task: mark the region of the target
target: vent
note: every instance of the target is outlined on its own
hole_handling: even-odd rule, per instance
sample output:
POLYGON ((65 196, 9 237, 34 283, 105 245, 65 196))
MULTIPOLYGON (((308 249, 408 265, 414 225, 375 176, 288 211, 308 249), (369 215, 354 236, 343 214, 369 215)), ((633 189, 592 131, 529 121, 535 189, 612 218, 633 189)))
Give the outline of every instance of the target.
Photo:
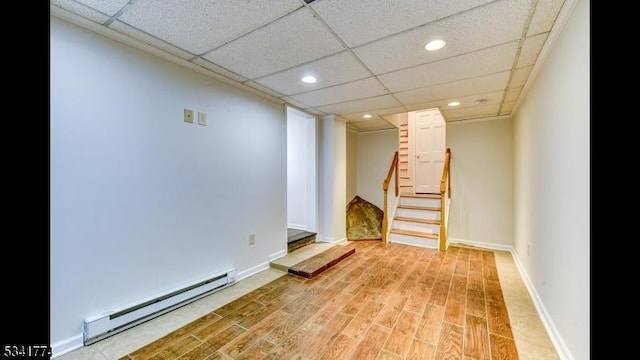
POLYGON ((236 269, 232 269, 223 273, 215 275, 209 278, 178 290, 172 291, 154 298, 141 301, 135 304, 112 310, 106 313, 89 318, 84 321, 83 341, 86 346, 142 323, 199 299, 214 292, 234 284, 236 279, 236 269))

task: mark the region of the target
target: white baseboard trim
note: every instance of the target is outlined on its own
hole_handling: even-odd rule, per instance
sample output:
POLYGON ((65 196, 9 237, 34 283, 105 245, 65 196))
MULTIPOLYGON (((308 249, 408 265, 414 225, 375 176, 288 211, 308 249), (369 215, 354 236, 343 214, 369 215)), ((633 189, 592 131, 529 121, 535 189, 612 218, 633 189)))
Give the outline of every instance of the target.
POLYGON ((330 237, 322 235, 317 235, 317 238, 316 238, 318 242, 333 243, 334 241, 333 237, 330 237))
POLYGON ((84 346, 83 339, 83 333, 76 335, 51 345, 52 351, 52 359, 56 358, 72 351, 80 348, 84 346))
POLYGON ((494 250, 506 251, 511 252, 514 248, 510 245, 508 245, 493 243, 474 241, 464 239, 454 238, 449 237, 447 240, 447 247, 453 244, 458 244, 494 250))
POLYGON ((307 225, 295 224, 288 224, 287 227, 291 229, 303 230, 306 231, 308 227, 307 225))
POLYGON ((347 242, 347 238, 345 237, 337 240, 335 240, 331 243, 336 244, 340 244, 345 243, 347 242))
POLYGON ((569 349, 554 324, 554 323, 546 309, 532 282, 520 260, 516 251, 512 249, 511 254, 530 295, 543 324, 561 360, 575 360, 569 349))
POLYGON ((243 271, 238 272, 237 276, 236 281, 239 281, 244 279, 252 275, 256 274, 269 268, 270 265, 269 262, 264 262, 255 266, 243 271))
POLYGON ((285 249, 272 254, 271 253, 268 257, 270 263, 271 262, 282 257, 286 256, 287 252, 287 250, 285 249))

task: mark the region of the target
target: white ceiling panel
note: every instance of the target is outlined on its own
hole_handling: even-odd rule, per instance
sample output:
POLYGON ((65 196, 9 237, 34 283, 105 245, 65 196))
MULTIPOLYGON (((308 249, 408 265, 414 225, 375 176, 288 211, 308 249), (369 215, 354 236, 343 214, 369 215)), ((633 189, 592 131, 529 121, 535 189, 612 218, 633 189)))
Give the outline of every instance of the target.
POLYGON ((337 39, 306 9, 301 9, 293 13, 239 39, 225 45, 205 55, 205 58, 241 75, 252 79, 280 71, 342 51, 343 47, 337 39))
POLYGON ((290 97, 286 96, 281 98, 283 99, 282 100, 286 102, 291 105, 292 105, 301 109, 306 109, 311 107, 310 105, 300 102, 290 97))
POLYGON ((519 39, 530 8, 530 0, 508 0, 493 3, 479 7, 454 17, 447 18, 395 36, 354 49, 359 58, 376 74, 380 74, 435 61, 440 59, 447 58, 519 39), (426 43, 437 38, 441 38, 447 41, 447 46, 438 51, 426 51, 424 47, 426 43), (400 58, 397 54, 404 54, 400 58))
POLYGON ((533 65, 538 55, 541 50, 548 35, 548 33, 543 33, 530 37, 526 38, 521 49, 517 64, 517 67, 521 67, 533 65))
POLYGON ((513 64, 517 47, 517 41, 514 42, 443 60, 381 75, 379 77, 383 84, 392 92, 407 90, 464 79, 477 77, 482 75, 500 72, 511 69, 513 64))
POLYGON ((199 57, 192 60, 192 62, 216 73, 227 77, 239 82, 244 82, 248 80, 248 79, 232 72, 225 69, 210 62, 205 59, 199 57))
POLYGON ((102 24, 108 20, 111 17, 94 9, 79 3, 73 0, 51 0, 50 4, 57 6, 70 12, 100 24, 102 24))
MULTIPOLYGON (((371 111, 366 112, 371 115, 375 118, 379 116, 381 117, 387 115, 396 114, 406 112, 406 108, 401 106, 397 107, 393 107, 371 111)), ((363 118, 363 112, 355 112, 357 113, 348 114, 341 116, 350 121, 369 121, 363 118)))
POLYGON ((303 110, 314 115, 321 116, 328 114, 326 113, 314 108, 307 108, 303 110))
POLYGON ((500 104, 493 104, 482 106, 472 107, 457 109, 442 109, 443 117, 448 121, 454 121, 466 119, 481 118, 486 117, 497 116, 499 110, 500 104))
POLYGON ((524 85, 529 75, 532 68, 532 66, 528 66, 528 67, 519 68, 514 71, 510 82, 509 87, 510 88, 520 87, 524 85))
MULTIPOLYGON (((557 19, 564 2, 573 7, 576 0, 317 0, 302 0, 50 0, 50 14, 98 33, 103 26, 113 38, 146 51, 151 47, 186 60, 200 67, 195 70, 219 74, 229 80, 275 97, 291 105, 317 115, 333 114, 341 120, 361 122, 364 127, 375 127, 374 123, 362 122, 362 115, 370 112, 378 120, 383 116, 432 107, 442 108, 454 121, 510 113, 523 95, 523 86, 529 81, 534 67, 539 66, 539 54, 557 40, 548 36, 555 26, 564 26, 557 19), (424 51, 425 42, 437 36, 447 40, 447 46, 439 51, 424 51), (312 74, 319 80, 311 85, 301 82, 302 76, 312 74), (446 103, 454 98, 464 103, 456 109, 447 108, 446 103), (490 98, 486 105, 476 105, 473 101, 482 96, 490 98)), ((176 60, 177 65, 189 63, 176 60)))
POLYGON ((505 71, 499 73, 468 79, 441 84, 397 93, 395 95, 397 99, 406 105, 423 103, 431 101, 459 96, 463 96, 500 90, 506 88, 509 77, 509 71, 505 71))
POLYGON ((491 1, 492 0, 451 0, 446 2, 434 0, 404 0, 400 1, 378 0, 369 0, 364 2, 339 0, 322 0, 311 3, 312 7, 320 16, 338 35, 348 46, 352 47, 375 40, 457 13, 491 1))
POLYGON ((77 2, 81 3, 97 10, 101 12, 110 16, 114 15, 130 2, 130 0, 77 0, 77 2))
POLYGON ((422 104, 407 105, 407 110, 412 111, 430 108, 435 108, 457 110, 472 107, 486 107, 492 105, 499 105, 503 97, 504 91, 495 91, 497 92, 492 92, 472 95, 464 97, 456 97, 440 100, 421 103, 422 104), (456 107, 449 107, 448 103, 455 100, 460 102, 460 105, 456 107), (487 103, 479 105, 474 102, 479 99, 485 99, 487 103))
POLYGON ((318 109, 326 113, 343 114, 349 114, 359 112, 363 113, 392 108, 396 109, 402 106, 390 95, 383 95, 380 96, 330 105, 318 107, 318 109))
POLYGON ((194 55, 165 42, 155 37, 149 35, 139 30, 117 20, 108 25, 110 28, 126 35, 132 38, 136 39, 172 54, 187 60, 191 59, 194 55))
POLYGON ((377 119, 373 120, 367 121, 348 122, 358 130, 362 130, 366 131, 377 130, 396 129, 396 127, 383 119, 377 119))
POLYGON ((289 13, 302 5, 296 0, 283 0, 275 2, 268 0, 236 1, 170 0, 137 0, 132 3, 120 17, 120 20, 190 52, 200 55, 289 13))
POLYGON ((536 9, 528 29, 527 36, 529 36, 550 31, 564 3, 564 0, 538 0, 536 9))
POLYGON ((500 115, 509 115, 513 109, 514 105, 515 105, 515 101, 511 101, 509 102, 504 102, 500 111, 500 115))
POLYGON ((324 105, 337 103, 385 94, 385 90, 375 78, 369 76, 369 78, 318 90, 291 96, 295 100, 308 104, 315 107, 324 105))
POLYGON ((507 102, 510 101, 515 101, 519 95, 520 91, 521 91, 522 87, 518 87, 514 88, 511 88, 507 90, 505 97, 503 101, 507 102))
POLYGON ((370 72, 348 51, 342 51, 340 53, 318 60, 278 73, 254 80, 255 81, 287 95, 297 94, 344 83, 366 78, 371 76, 370 72), (302 82, 301 78, 307 75, 312 75, 317 78, 317 82, 312 84, 302 82))

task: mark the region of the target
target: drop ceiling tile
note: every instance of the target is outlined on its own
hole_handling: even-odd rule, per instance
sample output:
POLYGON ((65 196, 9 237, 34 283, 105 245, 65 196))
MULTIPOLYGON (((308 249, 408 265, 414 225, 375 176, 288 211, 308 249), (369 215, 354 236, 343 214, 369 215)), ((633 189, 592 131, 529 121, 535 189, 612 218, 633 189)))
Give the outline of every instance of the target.
POLYGON ((255 81, 287 95, 291 95, 349 82, 356 80, 363 79, 372 75, 349 51, 344 51, 337 54, 318 60, 278 73, 254 80, 255 81), (317 82, 312 84, 302 82, 301 78, 307 75, 312 75, 317 78, 317 82))
MULTIPOLYGON (((381 109, 370 111, 366 111, 367 114, 371 114, 374 118, 392 114, 396 114, 406 112, 406 109, 403 107, 393 107, 389 108, 381 109)), ((370 121, 362 117, 365 112, 358 112, 354 113, 341 115, 346 119, 350 121, 370 121)))
POLYGON ((475 108, 480 107, 480 108, 492 105, 499 105, 502 100, 505 91, 496 91, 493 92, 477 94, 461 97, 453 97, 445 99, 421 103, 407 106, 409 111, 413 111, 430 108, 435 108, 457 110, 471 107, 475 108), (448 103, 455 100, 460 102, 460 105, 454 108, 448 106, 448 103), (474 102, 479 99, 485 99, 487 100, 486 104, 479 105, 474 102))
POLYGON ((507 90, 505 97, 503 101, 507 102, 509 101, 513 101, 517 100, 518 97, 522 88, 523 87, 518 87, 514 88, 511 88, 507 90))
POLYGON ((371 43, 355 49, 356 55, 376 74, 385 73, 458 55, 516 40, 521 37, 530 6, 530 0, 508 0, 496 2, 476 8, 467 12, 438 21, 395 36, 371 43), (442 50, 432 52, 424 50, 425 43, 436 38, 444 38, 448 43, 442 50))
POLYGON ((375 78, 370 77, 368 78, 326 88, 291 96, 295 100, 308 104, 315 107, 331 104, 338 103, 385 94, 385 90, 375 78))
POLYGON ((149 35, 141 31, 126 24, 116 20, 109 25, 110 28, 130 37, 133 38, 177 56, 183 59, 191 59, 194 55, 165 42, 155 37, 149 35))
POLYGON ((509 115, 513 109, 514 105, 515 105, 515 101, 511 101, 509 102, 504 102, 500 111, 500 115, 509 115))
POLYGON ((525 84, 532 68, 532 66, 529 66, 521 68, 517 68, 513 73, 510 84, 509 83, 509 88, 521 87, 525 84))
POLYGON ((538 0, 535 12, 528 29, 527 36, 529 36, 550 31, 564 3, 564 0, 538 0))
POLYGON ((285 96, 286 97, 282 97, 282 100, 286 102, 291 105, 292 105, 301 109, 306 109, 311 107, 310 105, 297 101, 291 97, 285 96))
POLYGON ((78 0, 76 1, 90 7, 110 16, 114 15, 130 2, 130 0, 78 0))
POLYGON ((318 109, 327 113, 336 114, 350 114, 360 112, 361 113, 384 109, 401 107, 399 103, 390 95, 383 95, 374 97, 341 103, 318 107, 318 109))
POLYGON ((457 81, 395 93, 396 98, 405 105, 418 104, 436 100, 449 98, 455 96, 463 96, 505 89, 509 78, 509 71, 505 71, 495 74, 457 81))
POLYGON ((252 81, 248 81, 244 83, 244 84, 248 86, 261 91, 272 96, 279 98, 283 96, 284 95, 260 84, 256 83, 252 81))
POLYGON ((320 16, 343 40, 346 44, 352 47, 415 27, 474 7, 492 1, 490 0, 450 0, 445 2, 434 0, 407 0, 399 1, 379 0, 357 1, 331 0, 314 1, 311 6, 320 16))
POLYGON ((521 67, 533 65, 544 44, 547 37, 548 33, 541 34, 526 38, 523 44, 518 60, 516 67, 521 67))
POLYGON ((305 108, 304 111, 314 115, 321 116, 329 114, 317 109, 313 108, 305 108))
POLYGON ((102 24, 107 21, 111 17, 109 16, 89 7, 72 0, 51 0, 51 4, 58 7, 80 16, 88 19, 97 23, 102 24))
POLYGON ((206 59, 246 77, 252 79, 280 71, 342 51, 343 47, 337 39, 306 9, 301 9, 241 38, 231 42, 205 55, 206 59))
POLYGON ((351 122, 347 122, 359 130, 364 131, 382 130, 391 129, 396 129, 396 127, 383 119, 374 119, 376 120, 365 121, 351 122))
POLYGON ((453 121, 465 119, 482 118, 484 117, 497 116, 499 110, 500 104, 492 104, 490 105, 464 108, 460 109, 442 109, 443 117, 448 121, 453 121))
POLYGON ((488 74, 496 73, 511 69, 514 61, 518 41, 509 43, 446 59, 440 60, 435 62, 381 75, 378 77, 385 86, 393 92, 407 90, 476 77, 488 74))
POLYGON ((248 79, 225 69, 210 62, 205 59, 198 57, 191 61, 194 63, 214 72, 240 82, 244 82, 248 80, 248 79))
POLYGON ((160 0, 138 0, 133 2, 119 18, 124 22, 188 51, 200 55, 281 17, 301 6, 299 0, 280 0, 276 2, 269 0, 231 1, 210 1, 190 0, 186 1, 160 0))

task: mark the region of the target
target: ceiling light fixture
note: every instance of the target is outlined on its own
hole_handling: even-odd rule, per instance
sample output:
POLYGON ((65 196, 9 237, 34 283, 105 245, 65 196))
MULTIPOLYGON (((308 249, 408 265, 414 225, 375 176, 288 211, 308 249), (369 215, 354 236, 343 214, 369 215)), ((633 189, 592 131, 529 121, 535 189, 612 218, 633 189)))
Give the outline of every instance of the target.
POLYGON ((449 102, 448 105, 449 107, 453 107, 461 105, 460 104, 460 102, 458 101, 451 101, 453 102, 449 102))
POLYGON ((363 118, 367 119, 372 118, 372 115, 370 114, 365 114, 364 113, 363 118))
POLYGON ((314 83, 318 80, 313 76, 309 75, 302 78, 302 81, 306 83, 314 83))
POLYGON ((425 45, 425 49, 429 51, 433 51, 438 50, 442 48, 446 45, 446 41, 445 41, 441 39, 437 39, 429 42, 425 45))

